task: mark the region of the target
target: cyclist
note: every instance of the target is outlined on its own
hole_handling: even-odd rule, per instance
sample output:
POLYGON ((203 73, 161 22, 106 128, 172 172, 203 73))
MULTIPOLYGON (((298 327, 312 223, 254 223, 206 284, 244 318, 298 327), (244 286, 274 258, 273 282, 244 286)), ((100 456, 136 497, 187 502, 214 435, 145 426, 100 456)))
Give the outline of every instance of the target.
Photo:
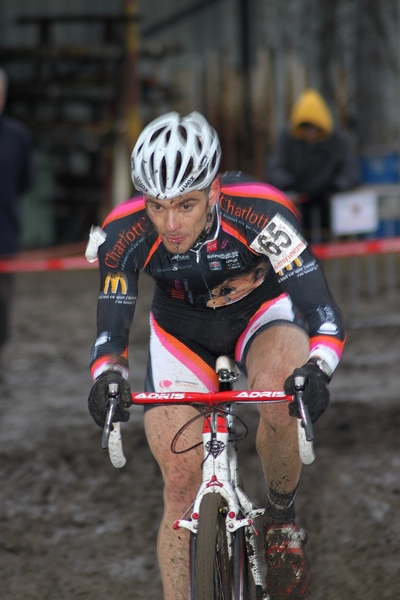
MULTIPOLYGON (((132 152, 131 169, 133 184, 143 193, 116 207, 106 219, 99 239, 92 233, 86 256, 98 249, 101 282, 97 316, 98 334, 92 350, 91 371, 94 383, 89 395, 89 411, 98 425, 104 426, 107 400, 106 380, 110 371, 120 383, 121 401, 114 420, 126 421, 131 400, 128 379, 128 338, 136 302, 139 271, 146 271, 155 279, 155 288, 150 315, 151 330, 145 391, 216 390, 215 358, 222 353, 229 354, 243 366, 251 389, 293 389, 293 373, 297 369, 307 377, 304 397, 314 423, 330 402, 328 384, 339 361, 345 337, 341 314, 331 295, 318 262, 305 241, 295 207, 281 191, 237 172, 218 175, 221 151, 217 134, 201 114, 194 112, 184 117, 172 111, 150 123, 142 132, 132 152)), ((267 483, 268 497, 266 528, 267 585, 271 600, 306 598, 310 582, 310 566, 304 551, 306 533, 296 525, 294 503, 301 470, 297 438, 298 407, 293 404, 260 405, 260 420, 256 443, 267 483)), ((171 452, 170 443, 177 430, 197 412, 190 406, 171 407, 159 406, 146 410, 144 420, 149 445, 160 467, 164 481, 164 514, 159 533, 158 554, 165 600, 188 598, 188 553, 187 532, 174 531, 171 524, 183 514, 192 501, 200 483, 201 449, 178 455, 171 452)), ((197 421, 185 433, 188 446, 201 440, 201 424, 197 421)))

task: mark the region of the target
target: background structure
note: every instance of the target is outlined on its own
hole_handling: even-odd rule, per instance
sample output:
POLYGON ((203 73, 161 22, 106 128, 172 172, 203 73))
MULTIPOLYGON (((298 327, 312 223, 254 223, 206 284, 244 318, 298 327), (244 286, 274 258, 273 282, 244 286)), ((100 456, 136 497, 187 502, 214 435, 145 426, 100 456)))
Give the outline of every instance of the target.
POLYGON ((280 129, 285 125, 291 105, 307 84, 317 88, 326 98, 337 120, 354 135, 360 156, 376 169, 389 170, 389 182, 398 181, 400 62, 398 1, 394 0, 378 3, 373 0, 212 0, 127 0, 105 1, 73 0, 66 5, 58 0, 3 0, 0 6, 0 64, 10 72, 11 84, 7 111, 27 123, 34 135, 41 178, 27 209, 26 247, 84 239, 90 223, 131 193, 127 158, 140 128, 157 115, 169 110, 201 110, 219 131, 223 147, 223 169, 240 168, 262 179, 265 161, 280 129))

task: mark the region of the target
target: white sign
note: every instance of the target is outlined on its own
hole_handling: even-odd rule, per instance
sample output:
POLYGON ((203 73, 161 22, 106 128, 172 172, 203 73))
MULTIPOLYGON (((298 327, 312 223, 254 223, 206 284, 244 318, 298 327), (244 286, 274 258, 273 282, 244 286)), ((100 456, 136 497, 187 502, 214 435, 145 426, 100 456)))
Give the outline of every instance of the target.
POLYGON ((378 227, 378 205, 376 192, 372 191, 355 191, 352 192, 336 194, 331 197, 331 226, 332 230, 335 235, 345 235, 372 232, 376 231, 378 227))

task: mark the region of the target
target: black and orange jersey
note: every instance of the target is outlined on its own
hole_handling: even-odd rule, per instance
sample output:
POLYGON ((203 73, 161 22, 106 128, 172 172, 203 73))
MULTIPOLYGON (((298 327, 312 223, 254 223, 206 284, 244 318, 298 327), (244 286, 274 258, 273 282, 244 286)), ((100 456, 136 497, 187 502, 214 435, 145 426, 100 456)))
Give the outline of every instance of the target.
POLYGON ((95 377, 105 365, 116 360, 126 365, 129 334, 137 297, 139 272, 146 271, 155 281, 155 303, 159 297, 163 303, 183 303, 194 308, 221 311, 221 317, 225 306, 238 302, 245 302, 250 294, 265 295, 266 299, 286 292, 305 321, 310 338, 310 354, 322 355, 334 371, 343 349, 345 333, 340 311, 332 297, 319 264, 304 238, 296 207, 283 193, 267 184, 253 181, 239 173, 228 173, 223 176, 219 203, 216 207, 212 226, 206 237, 184 254, 172 254, 168 252, 147 215, 143 196, 137 196, 116 207, 106 219, 103 228, 106 238, 98 251, 101 285, 98 303, 98 335, 92 354, 92 372, 95 377))

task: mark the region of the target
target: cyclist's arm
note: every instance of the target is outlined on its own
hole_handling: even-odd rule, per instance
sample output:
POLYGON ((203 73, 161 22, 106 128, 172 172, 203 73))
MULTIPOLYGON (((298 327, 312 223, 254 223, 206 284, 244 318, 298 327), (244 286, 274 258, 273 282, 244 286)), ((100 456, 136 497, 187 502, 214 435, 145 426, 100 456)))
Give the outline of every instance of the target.
POLYGON ((103 372, 109 369, 118 370, 126 379, 129 373, 128 356, 129 335, 136 304, 138 289, 138 270, 129 266, 129 261, 122 267, 119 262, 113 260, 113 252, 118 240, 113 233, 114 227, 106 228, 107 236, 105 243, 100 246, 98 253, 100 276, 100 288, 97 309, 97 337, 92 349, 90 368, 94 380, 103 372))
POLYGON ((322 270, 317 260, 310 250, 306 249, 301 256, 303 264, 295 269, 294 277, 284 281, 280 284, 290 295, 295 306, 303 316, 307 324, 310 341, 310 350, 309 359, 316 363, 330 378, 339 363, 345 343, 345 328, 341 312, 330 292, 322 270))
POLYGON ((310 339, 310 350, 309 359, 317 362, 318 366, 331 377, 339 362, 343 351, 345 340, 345 328, 341 312, 332 296, 319 263, 307 246, 299 258, 300 266, 295 266, 293 275, 287 279, 284 275, 276 274, 283 289, 289 293, 296 308, 300 311, 306 322, 310 339))
POLYGON ((262 254, 266 254, 270 260, 280 287, 289 294, 295 307, 301 314, 306 322, 310 339, 310 359, 323 362, 319 364, 331 377, 340 359, 345 341, 345 328, 340 310, 332 296, 321 268, 318 261, 311 251, 301 231, 301 225, 293 214, 288 211, 283 207, 279 207, 279 212, 275 212, 268 221, 267 225, 253 241, 251 248, 262 254))

